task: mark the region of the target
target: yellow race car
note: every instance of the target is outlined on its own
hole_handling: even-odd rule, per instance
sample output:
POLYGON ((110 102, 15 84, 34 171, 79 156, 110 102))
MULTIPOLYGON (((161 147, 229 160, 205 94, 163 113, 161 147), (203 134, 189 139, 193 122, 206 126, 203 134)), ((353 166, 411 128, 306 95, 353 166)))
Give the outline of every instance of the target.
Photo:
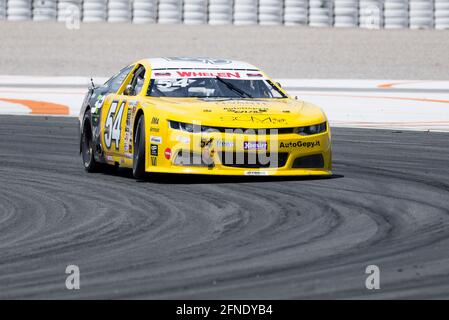
POLYGON ((170 173, 263 176, 310 175, 331 175, 332 162, 330 130, 326 116, 321 109, 311 104, 291 97, 262 71, 248 63, 222 59, 170 57, 142 59, 124 68, 100 87, 92 86, 85 98, 80 113, 80 151, 85 169, 89 172, 96 171, 106 164, 132 168, 134 177, 141 179, 148 173, 170 173))

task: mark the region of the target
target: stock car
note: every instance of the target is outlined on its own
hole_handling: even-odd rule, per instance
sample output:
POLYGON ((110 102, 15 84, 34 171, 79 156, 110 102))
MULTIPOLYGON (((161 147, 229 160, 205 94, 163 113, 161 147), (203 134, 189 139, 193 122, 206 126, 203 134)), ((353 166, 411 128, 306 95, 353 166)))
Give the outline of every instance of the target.
POLYGON ((171 57, 160 57, 140 60, 124 68, 98 88, 93 83, 84 100, 79 117, 80 127, 80 152, 85 170, 89 172, 101 170, 106 164, 132 169, 134 177, 141 179, 149 173, 167 173, 221 175, 285 176, 304 175, 331 175, 332 160, 330 128, 324 112, 318 107, 290 96, 261 70, 248 63, 224 59, 171 57))

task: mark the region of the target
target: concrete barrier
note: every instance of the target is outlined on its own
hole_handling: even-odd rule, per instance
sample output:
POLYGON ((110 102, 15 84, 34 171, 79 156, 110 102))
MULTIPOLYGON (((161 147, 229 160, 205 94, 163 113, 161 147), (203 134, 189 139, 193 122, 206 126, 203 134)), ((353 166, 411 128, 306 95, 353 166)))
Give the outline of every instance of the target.
MULTIPOLYGON (((292 0, 242 0, 226 1, 221 3, 222 7, 219 14, 214 1, 210 11, 208 0, 162 0, 153 3, 142 12, 142 0, 84 0, 81 14, 73 13, 84 22, 122 22, 176 24, 180 23, 191 24, 227 24, 228 16, 233 18, 228 22, 238 25, 250 25, 254 24, 269 25, 275 25, 284 24, 288 25, 305 24, 315 27, 324 27, 333 26, 337 27, 400 28, 425 29, 430 28, 449 29, 445 13, 439 9, 435 12, 433 4, 435 0, 396 0, 370 1, 366 8, 367 0, 297 0, 297 2, 305 1, 304 10, 291 10, 292 0)), ((44 0, 34 1, 32 6, 25 7, 19 6, 23 0, 2 0, 10 9, 6 12, 0 10, 0 18, 6 14, 7 20, 30 20, 41 21, 73 19, 66 15, 66 7, 59 6, 56 2, 63 3, 68 0, 44 0)))

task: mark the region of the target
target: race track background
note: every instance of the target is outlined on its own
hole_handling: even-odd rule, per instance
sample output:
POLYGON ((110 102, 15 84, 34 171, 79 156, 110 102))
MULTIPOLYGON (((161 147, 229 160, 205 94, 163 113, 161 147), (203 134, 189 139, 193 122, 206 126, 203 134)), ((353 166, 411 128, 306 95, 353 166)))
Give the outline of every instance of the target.
POLYGON ((0 23, 2 47, 0 56, 0 130, 0 298, 288 298, 449 298, 449 135, 438 131, 448 131, 448 33, 433 31, 382 31, 287 28, 201 28, 181 26, 83 25, 80 31, 70 31, 56 24, 0 23), (128 169, 88 175, 83 171, 78 152, 76 113, 89 76, 106 77, 134 59, 158 55, 207 55, 243 59, 258 65, 282 82, 290 92, 324 107, 333 125, 334 176, 329 179, 283 178, 232 178, 160 175, 143 182, 134 181, 128 169), (79 265, 81 273, 81 291, 68 291, 65 287, 65 268, 70 264, 79 265), (372 264, 379 266, 381 273, 381 290, 365 289, 365 267, 372 264), (70 77, 70 86, 54 76, 70 77))

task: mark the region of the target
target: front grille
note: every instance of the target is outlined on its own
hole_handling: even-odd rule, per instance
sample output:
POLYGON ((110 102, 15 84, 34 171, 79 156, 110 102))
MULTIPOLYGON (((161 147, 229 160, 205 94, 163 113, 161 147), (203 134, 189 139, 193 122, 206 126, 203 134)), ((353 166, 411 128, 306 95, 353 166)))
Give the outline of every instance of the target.
POLYGON ((201 154, 187 151, 182 151, 181 149, 175 157, 173 163, 174 165, 183 166, 209 167, 214 165, 212 161, 207 161, 203 158, 201 154))
POLYGON ((323 168, 324 166, 324 160, 322 154, 317 154, 315 155, 305 156, 296 158, 293 163, 292 168, 323 168))
POLYGON ((276 168, 284 167, 288 159, 289 154, 285 152, 273 154, 262 152, 264 153, 232 152, 219 152, 220 161, 222 165, 229 167, 244 168, 261 168, 278 167, 276 168))

